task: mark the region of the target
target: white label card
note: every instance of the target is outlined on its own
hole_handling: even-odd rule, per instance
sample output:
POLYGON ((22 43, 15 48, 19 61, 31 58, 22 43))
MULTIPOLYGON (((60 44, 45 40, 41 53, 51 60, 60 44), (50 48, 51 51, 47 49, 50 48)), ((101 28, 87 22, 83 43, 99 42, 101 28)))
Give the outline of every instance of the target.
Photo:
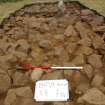
POLYGON ((68 81, 64 79, 65 80, 41 80, 36 82, 35 91, 34 99, 37 101, 67 101, 69 98, 69 87, 68 89, 69 85, 68 87, 68 81))

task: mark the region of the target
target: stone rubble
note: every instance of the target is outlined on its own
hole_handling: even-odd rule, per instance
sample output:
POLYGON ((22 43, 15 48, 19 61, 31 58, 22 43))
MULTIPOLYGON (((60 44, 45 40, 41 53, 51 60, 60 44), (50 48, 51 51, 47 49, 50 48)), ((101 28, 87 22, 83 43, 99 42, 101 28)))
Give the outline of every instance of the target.
POLYGON ((104 66, 105 60, 105 24, 104 17, 99 15, 93 11, 87 8, 85 8, 76 2, 69 2, 65 4, 65 11, 62 13, 60 13, 58 8, 57 3, 52 3, 34 4, 26 6, 18 11, 17 11, 4 20, 1 25, 0 30, 0 105, 105 105, 105 64, 104 66), (52 79, 67 79, 69 82, 69 91, 71 96, 73 100, 65 102, 45 102, 37 103, 33 98, 35 85, 36 81, 41 80, 50 80, 52 79), (31 64, 37 66, 83 66, 83 69, 78 71, 68 70, 61 70, 59 71, 55 70, 41 70, 39 69, 31 71, 31 69, 28 71, 17 70, 15 66, 22 63, 31 64))

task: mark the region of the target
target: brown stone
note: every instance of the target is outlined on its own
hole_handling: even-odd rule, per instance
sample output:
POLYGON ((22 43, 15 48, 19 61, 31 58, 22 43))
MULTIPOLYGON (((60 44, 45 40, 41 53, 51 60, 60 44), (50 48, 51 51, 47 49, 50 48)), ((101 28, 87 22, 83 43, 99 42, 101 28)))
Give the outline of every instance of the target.
POLYGON ((54 53, 51 53, 55 56, 53 57, 57 57, 59 61, 63 63, 68 61, 69 59, 69 55, 66 50, 62 47, 55 47, 54 49, 54 53))
POLYGON ((15 40, 23 38, 26 38, 26 33, 23 28, 22 30, 21 27, 15 27, 13 28, 9 31, 10 32, 6 34, 11 35, 11 38, 15 39, 15 40))
POLYGON ((12 53, 16 58, 20 60, 20 62, 23 62, 27 57, 27 53, 26 53, 19 51, 13 51, 12 53))
POLYGON ((76 52, 78 54, 82 54, 89 55, 93 53, 93 49, 87 46, 82 46, 78 47, 78 48, 76 52))
POLYGON ((43 103, 39 103, 34 101, 34 99, 30 98, 23 98, 19 97, 15 100, 17 101, 14 101, 13 105, 43 105, 43 103))
POLYGON ((103 26, 99 26, 93 27, 93 30, 97 32, 105 32, 105 25, 101 25, 103 26))
POLYGON ((101 68, 103 66, 101 58, 101 56, 97 54, 93 54, 89 56, 88 59, 88 63, 89 63, 95 68, 101 68))
POLYGON ((82 16, 93 15, 94 13, 94 12, 88 9, 83 9, 82 11, 81 9, 81 14, 82 16))
POLYGON ((73 58, 72 63, 74 63, 76 65, 81 65, 85 64, 85 58, 83 54, 78 54, 80 55, 76 55, 74 59, 73 58))
POLYGON ((85 46, 89 46, 89 48, 92 44, 92 42, 90 38, 84 38, 78 41, 79 46, 80 45, 85 46))
POLYGON ((82 38, 86 38, 90 35, 91 31, 89 25, 84 22, 80 22, 80 21, 76 23, 75 27, 80 34, 81 39, 82 38))
POLYGON ((98 105, 105 105, 105 94, 104 94, 99 90, 96 88, 92 88, 90 89, 82 96, 78 99, 78 103, 83 103, 87 102, 88 104, 92 104, 95 105, 93 104, 98 105))
POLYGON ((33 98, 33 94, 31 88, 27 86, 28 87, 22 87, 14 89, 17 96, 28 98, 33 98))
POLYGON ((74 103, 72 102, 54 102, 53 105, 74 105, 74 103))
POLYGON ((64 41, 64 35, 62 34, 56 34, 58 35, 54 36, 55 40, 60 41, 64 41))
POLYGON ((48 40, 40 40, 39 42, 39 46, 44 49, 48 49, 47 50, 51 49, 51 42, 48 40))
POLYGON ((30 77, 32 81, 36 81, 40 79, 42 76, 44 72, 44 71, 40 69, 36 70, 36 69, 32 71, 31 76, 32 77, 30 77))
POLYGON ((101 25, 104 21, 104 17, 97 15, 96 14, 93 18, 93 20, 89 23, 93 26, 96 26, 101 25))
POLYGON ((101 37, 97 35, 97 37, 96 35, 93 39, 93 46, 95 49, 99 49, 102 48, 103 44, 104 46, 104 41, 101 37))
POLYGON ((75 92, 76 94, 80 94, 80 95, 86 92, 90 87, 89 82, 85 82, 87 83, 80 83, 76 88, 75 92))
POLYGON ((28 40, 21 39, 17 41, 15 46, 15 50, 20 51, 22 51, 26 53, 30 50, 30 46, 28 42, 26 41, 28 40))
POLYGON ((19 103, 21 104, 23 103, 20 103, 20 101, 18 100, 18 96, 19 97, 26 99, 24 98, 29 99, 30 99, 34 96, 33 95, 31 88, 27 86, 28 87, 23 87, 11 89, 9 90, 5 99, 4 104, 5 105, 12 105, 10 104, 15 105, 14 103, 16 102, 19 101, 19 103))
POLYGON ((0 40, 0 49, 4 52, 6 52, 11 45, 4 40, 0 40))
POLYGON ((65 36, 77 36, 78 34, 72 25, 69 25, 66 29, 64 33, 65 36))
POLYGON ((4 105, 9 105, 13 104, 14 101, 16 101, 16 95, 14 90, 12 89, 11 88, 8 92, 4 102, 4 105))
POLYGON ((5 61, 4 57, 0 57, 1 58, 0 61, 0 66, 2 70, 6 71, 10 68, 10 64, 9 63, 5 61))
POLYGON ((59 79, 63 79, 64 78, 63 71, 53 71, 48 73, 47 73, 43 75, 41 79, 44 80, 59 79))
MULTIPOLYGON (((70 79, 74 76, 73 73, 74 75, 74 71, 72 70, 64 70, 64 77, 69 80, 70 79)), ((64 63, 64 66, 69 66, 73 67, 76 66, 72 63, 64 63)))
POLYGON ((87 64, 86 63, 83 67, 83 70, 81 70, 82 72, 83 73, 90 79, 93 77, 94 71, 91 65, 87 64))
POLYGON ((6 92, 10 87, 11 85, 11 80, 9 76, 7 75, 9 74, 0 73, 0 93, 6 92))
POLYGON ((104 76, 100 74, 96 74, 93 79, 91 83, 92 86, 94 87, 98 87, 102 85, 103 85, 104 81, 104 76))
POLYGON ((13 85, 16 86, 23 86, 29 83, 29 77, 27 77, 24 73, 16 71, 13 76, 12 79, 13 77, 13 85))
POLYGON ((31 28, 35 28, 39 29, 41 25, 41 23, 42 22, 38 21, 39 20, 34 17, 30 17, 32 18, 28 19, 30 29, 31 28))
POLYGON ((65 47, 66 45, 66 49, 70 55, 71 54, 73 53, 77 50, 77 46, 78 47, 76 43, 66 43, 65 47))

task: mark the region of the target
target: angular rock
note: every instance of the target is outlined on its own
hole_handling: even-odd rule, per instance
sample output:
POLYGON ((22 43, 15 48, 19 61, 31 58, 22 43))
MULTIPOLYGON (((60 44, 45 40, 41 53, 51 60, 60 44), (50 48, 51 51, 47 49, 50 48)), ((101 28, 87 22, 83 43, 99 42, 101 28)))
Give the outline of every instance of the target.
POLYGON ((13 51, 12 53, 16 58, 20 60, 20 62, 22 62, 27 58, 27 54, 23 52, 17 51, 13 51))
POLYGON ((3 59, 5 57, 0 57, 0 66, 2 70, 6 71, 10 68, 10 64, 3 59))
POLYGON ((39 57, 39 53, 32 51, 31 53, 31 57, 34 59, 37 59, 35 58, 39 57))
POLYGON ((29 78, 23 73, 16 71, 13 76, 12 79, 13 77, 13 85, 16 86, 23 86, 28 84, 29 82, 29 78))
POLYGON ((7 75, 9 74, 0 73, 0 93, 4 93, 5 92, 10 88, 11 84, 11 80, 9 76, 7 75))
POLYGON ((80 94, 81 94, 85 92, 85 90, 86 90, 90 87, 89 83, 89 79, 84 75, 78 71, 74 72, 72 78, 68 80, 70 80, 71 88, 73 89, 77 89, 73 91, 75 92, 73 93, 80 94), (83 87, 83 91, 82 89, 83 87), (86 86, 87 86, 87 87, 86 88, 86 86))
POLYGON ((88 59, 88 63, 90 64, 95 68, 101 68, 103 65, 101 58, 101 56, 96 54, 93 54, 89 56, 88 59))
POLYGON ((0 29, 0 36, 1 38, 4 34, 4 30, 0 29))
MULTIPOLYGON (((29 26, 31 28, 35 28, 39 29, 41 26, 41 22, 36 18, 32 16, 29 20, 28 18, 29 26)), ((25 21, 27 21, 26 18, 25 21)))
POLYGON ((90 79, 93 77, 94 71, 91 65, 87 64, 85 64, 83 68, 82 73, 83 73, 90 79))
POLYGON ((36 81, 40 79, 42 76, 44 72, 43 70, 39 69, 37 70, 33 70, 31 74, 31 77, 30 77, 32 81, 36 81))
MULTIPOLYGON (((8 92, 4 102, 4 105, 14 105, 14 103, 18 100, 18 101, 21 102, 18 100, 18 97, 21 97, 21 98, 31 99, 33 97, 33 94, 31 88, 27 86, 27 87, 14 88, 14 89, 10 89, 8 92)), ((20 104, 21 104, 21 103, 20 104)))
POLYGON ((104 94, 105 92, 105 86, 103 85, 102 85, 98 87, 104 94))
POLYGON ((60 34, 58 34, 54 36, 55 40, 60 41, 64 41, 64 35, 60 34))
POLYGON ((26 53, 29 52, 30 48, 31 48, 28 42, 26 41, 28 40, 21 39, 17 41, 15 46, 15 50, 22 51, 26 53))
POLYGON ((103 26, 99 26, 93 27, 93 30, 96 32, 105 32, 105 25, 101 25, 103 26))
POLYGON ((14 89, 10 89, 7 93, 7 95, 4 102, 4 105, 9 105, 13 104, 14 101, 16 101, 16 95, 14 89))
POLYGON ((94 12, 88 9, 83 9, 82 11, 81 9, 81 14, 82 16, 93 15, 94 13, 94 12))
POLYGON ((51 49, 51 42, 48 40, 43 40, 39 41, 39 46, 44 49, 48 50, 51 49))
POLYGON ((19 97, 15 100, 17 101, 14 101, 13 105, 43 105, 43 103, 41 103, 35 102, 35 100, 31 98, 23 98, 19 97))
POLYGON ((89 26, 87 26, 89 25, 84 22, 80 22, 80 21, 76 23, 75 27, 80 34, 81 39, 82 38, 86 38, 90 36, 91 31, 89 26))
POLYGON ((40 27, 39 30, 41 33, 47 32, 50 32, 50 28, 49 28, 48 24, 43 23, 43 25, 42 23, 40 27))
POLYGON ((102 25, 102 24, 104 21, 104 17, 102 16, 96 15, 92 18, 94 19, 89 23, 94 27, 95 26, 102 25))
POLYGON ((66 29, 64 33, 65 36, 77 36, 78 34, 74 28, 73 25, 69 25, 66 29))
POLYGON ((9 31, 10 32, 6 34, 11 35, 11 38, 16 40, 26 38, 27 36, 26 32, 24 31, 25 30, 20 27, 15 27, 13 28, 9 31))
POLYGON ((80 83, 76 88, 75 92, 76 94, 80 94, 80 95, 86 92, 90 87, 89 83, 85 82, 87 83, 80 83))
POLYGON ((7 74, 7 71, 5 69, 0 68, 0 74, 5 74, 3 75, 7 74))
POLYGON ((1 58, 5 60, 3 61, 9 63, 7 62, 12 63, 13 63, 17 61, 16 55, 15 57, 13 54, 7 54, 1 57, 1 58))
POLYGON ((16 18, 15 16, 16 21, 22 21, 23 18, 21 16, 17 16, 16 18))
POLYGON ((79 39, 78 44, 81 45, 90 47, 92 44, 92 42, 90 38, 84 38, 80 40, 79 39))
POLYGON ((16 71, 16 69, 9 69, 7 72, 10 77, 14 76, 13 75, 16 71))
POLYGON ((77 65, 81 65, 85 64, 85 58, 83 54, 78 54, 80 55, 76 55, 76 56, 72 61, 73 64, 77 65))
POLYGON ((28 40, 28 41, 32 43, 33 42, 37 42, 35 41, 40 40, 40 35, 38 31, 36 31, 30 30, 31 35, 30 33, 28 40), (37 38, 37 36, 38 36, 38 37, 37 38))
POLYGON ((40 65, 42 64, 45 57, 45 54, 41 53, 39 48, 37 49, 36 47, 37 51, 33 51, 31 52, 31 56, 33 60, 33 64, 40 65))
POLYGON ((0 99, 0 105, 4 105, 4 99, 0 99))
POLYGON ((86 76, 79 72, 78 74, 81 75, 80 76, 77 81, 78 83, 78 87, 79 85, 80 84, 85 84, 86 83, 88 85, 90 83, 88 78, 86 76), (80 73, 81 74, 79 74, 79 73, 80 73))
POLYGON ((0 40, 0 49, 4 52, 6 52, 11 45, 4 40, 0 40))
POLYGON ((73 51, 76 51, 77 47, 78 47, 76 43, 67 43, 66 44, 65 43, 66 49, 70 55, 71 54, 75 52, 73 51))
POLYGON ((63 51, 64 53, 64 48, 60 47, 55 47, 54 50, 54 55, 57 56, 61 56, 62 54, 63 51))
POLYGON ((52 32, 57 30, 57 24, 58 26, 57 20, 53 17, 50 18, 51 22, 50 20, 49 25, 50 29, 52 32))
POLYGON ((53 105, 65 105, 65 103, 63 102, 54 102, 53 105))
POLYGON ((91 83, 92 86, 95 87, 101 87, 99 86, 103 85, 104 81, 104 76, 100 74, 96 74, 93 79, 91 83))
POLYGON ((78 47, 78 48, 76 52, 78 54, 82 54, 89 55, 93 53, 93 49, 89 47, 85 46, 82 46, 78 47))
POLYGON ((94 37, 93 40, 93 46, 95 49, 99 49, 102 48, 102 47, 105 43, 103 39, 99 36, 98 35, 94 37))
POLYGON ((74 105, 73 102, 54 102, 53 105, 74 105))
POLYGON ((48 73, 47 73, 43 75, 41 79, 44 80, 59 79, 63 79, 64 78, 63 71, 53 71, 48 73))
POLYGON ((28 98, 32 98, 33 96, 32 89, 31 88, 27 86, 28 87, 22 87, 14 89, 17 96, 28 98))
MULTIPOLYGON (((70 79, 71 79, 74 73, 73 72, 75 71, 69 70, 64 70, 64 77, 69 80, 70 79)), ((72 63, 64 63, 64 66, 69 66, 74 67, 76 66, 72 63)))
POLYGON ((79 103, 86 103, 96 105, 105 105, 105 94, 104 94, 99 90, 96 88, 92 88, 90 89, 82 96, 76 101, 79 103))
POLYGON ((53 53, 55 57, 58 57, 59 61, 63 63, 63 62, 67 62, 69 59, 69 55, 66 50, 62 47, 55 47, 54 49, 54 53, 53 53))

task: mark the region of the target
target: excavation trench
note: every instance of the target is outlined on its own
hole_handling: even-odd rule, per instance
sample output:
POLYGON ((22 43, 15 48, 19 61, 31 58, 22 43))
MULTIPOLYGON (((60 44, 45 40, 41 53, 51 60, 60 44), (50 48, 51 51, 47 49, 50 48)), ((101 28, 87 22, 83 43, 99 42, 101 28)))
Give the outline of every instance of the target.
POLYGON ((64 8, 58 8, 58 2, 54 3, 43 3, 27 5, 9 16, 8 18, 4 19, 0 26, 1 26, 0 31, 0 105, 35 105, 40 104, 47 105, 64 105, 77 104, 85 105, 83 104, 91 105, 89 104, 100 105, 105 105, 105 65, 104 67, 105 61, 105 22, 104 17, 100 15, 94 11, 87 8, 83 6, 77 2, 66 2, 64 8), (59 79, 63 79, 66 78, 70 84, 70 92, 72 96, 72 102, 64 102, 38 103, 33 100, 34 89, 35 81, 40 80, 59 79), (36 71, 32 72, 31 70, 24 72, 21 70, 16 70, 16 65, 21 63, 27 63, 38 66, 50 65, 53 66, 82 66, 85 68, 79 72, 69 71, 61 70, 63 71, 36 71))

